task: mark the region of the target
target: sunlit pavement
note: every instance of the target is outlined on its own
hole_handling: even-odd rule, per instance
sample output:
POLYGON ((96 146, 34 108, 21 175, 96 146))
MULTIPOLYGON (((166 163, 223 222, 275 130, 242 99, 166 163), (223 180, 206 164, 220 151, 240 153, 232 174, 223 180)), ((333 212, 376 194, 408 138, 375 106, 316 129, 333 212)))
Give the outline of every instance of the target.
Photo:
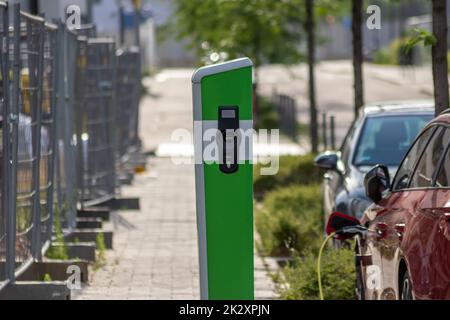
MULTIPOLYGON (((175 165, 171 158, 178 148, 168 147, 173 144, 170 138, 175 129, 186 129, 192 132, 192 104, 190 79, 193 70, 169 70, 145 81, 150 88, 152 94, 143 101, 141 111, 141 135, 144 145, 144 150, 166 150, 166 153, 149 159, 147 172, 136 177, 133 186, 123 188, 123 196, 140 197, 142 210, 138 212, 120 212, 114 219, 114 251, 107 252, 108 261, 107 266, 93 273, 91 284, 75 294, 76 299, 199 299, 199 284, 195 202, 195 186, 194 167, 190 165, 175 165)), ((256 298, 261 299, 276 299, 275 288, 261 259, 256 256, 255 262, 256 298)), ((185 146, 186 152, 185 157, 189 156, 190 146, 185 146)))

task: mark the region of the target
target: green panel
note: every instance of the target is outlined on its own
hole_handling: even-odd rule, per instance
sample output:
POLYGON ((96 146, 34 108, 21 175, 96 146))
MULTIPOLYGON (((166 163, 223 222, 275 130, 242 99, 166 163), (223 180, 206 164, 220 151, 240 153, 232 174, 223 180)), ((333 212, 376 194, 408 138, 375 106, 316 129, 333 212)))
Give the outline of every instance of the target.
POLYGON ((252 164, 241 165, 237 174, 227 175, 221 173, 218 165, 205 165, 206 214, 209 293, 209 298, 213 300, 233 299, 248 300, 254 300, 254 263, 253 248, 254 244, 253 231, 253 191, 252 187, 253 175, 252 164))
MULTIPOLYGON (((254 300, 254 244, 253 221, 253 168, 251 164, 239 165, 239 172, 230 175, 222 173, 218 165, 204 165, 205 197, 208 275, 209 300, 254 300)), ((203 120, 218 120, 219 106, 239 106, 240 120, 252 120, 253 116, 252 107, 252 67, 244 68, 205 77, 202 81, 202 104, 203 120)))
POLYGON ((238 105, 240 108, 240 120, 253 120, 252 101, 253 92, 252 87, 252 67, 248 67, 240 69, 213 75, 205 77, 202 81, 202 104, 203 120, 218 120, 218 106, 234 106, 238 105))

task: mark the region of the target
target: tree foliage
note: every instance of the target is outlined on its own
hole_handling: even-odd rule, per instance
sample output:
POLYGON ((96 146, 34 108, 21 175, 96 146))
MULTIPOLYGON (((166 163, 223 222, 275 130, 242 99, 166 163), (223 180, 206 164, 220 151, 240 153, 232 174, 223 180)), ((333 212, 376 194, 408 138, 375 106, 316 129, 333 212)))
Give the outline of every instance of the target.
POLYGON ((420 28, 414 28, 411 33, 410 39, 409 37, 406 47, 406 50, 410 51, 416 45, 420 43, 421 43, 425 46, 433 46, 436 44, 437 40, 435 36, 430 32, 427 30, 420 28))
POLYGON ((175 20, 175 31, 179 38, 184 38, 189 40, 191 48, 197 52, 198 57, 211 57, 212 63, 222 59, 230 59, 243 56, 248 56, 253 60, 256 66, 266 63, 295 63, 301 59, 300 46, 303 35, 302 25, 303 21, 303 0, 281 0, 277 1, 269 0, 175 0, 176 9, 175 20))

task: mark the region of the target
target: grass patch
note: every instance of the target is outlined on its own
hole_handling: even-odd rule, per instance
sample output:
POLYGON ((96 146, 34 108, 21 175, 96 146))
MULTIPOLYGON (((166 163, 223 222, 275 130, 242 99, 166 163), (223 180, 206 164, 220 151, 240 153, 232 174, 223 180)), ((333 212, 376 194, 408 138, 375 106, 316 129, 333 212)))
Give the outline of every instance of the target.
POLYGON ((43 278, 43 282, 47 283, 52 282, 52 279, 50 274, 45 274, 43 278))
POLYGON ((64 234, 62 230, 60 219, 60 214, 59 210, 55 207, 54 216, 55 239, 55 241, 59 246, 51 246, 49 250, 47 251, 46 255, 49 259, 56 260, 69 260, 68 248, 65 245, 65 239, 64 234))
POLYGON ((106 246, 105 242, 104 235, 103 233, 99 233, 97 236, 96 242, 97 246, 97 254, 96 261, 94 265, 94 270, 98 270, 106 266, 107 261, 106 258, 106 246))

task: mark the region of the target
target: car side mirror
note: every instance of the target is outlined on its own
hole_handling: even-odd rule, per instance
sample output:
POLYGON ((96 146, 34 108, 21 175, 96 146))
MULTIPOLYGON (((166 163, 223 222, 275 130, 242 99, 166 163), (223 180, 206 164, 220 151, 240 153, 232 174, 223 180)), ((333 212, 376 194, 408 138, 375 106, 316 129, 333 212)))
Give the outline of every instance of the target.
POLYGON ((375 203, 379 203, 382 199, 383 194, 386 190, 390 189, 390 175, 387 166, 377 165, 368 172, 365 177, 364 182, 367 197, 368 197, 375 203))
POLYGON ((326 152, 316 157, 314 162, 316 166, 322 169, 334 171, 338 171, 338 166, 339 158, 338 154, 334 152, 326 152))

